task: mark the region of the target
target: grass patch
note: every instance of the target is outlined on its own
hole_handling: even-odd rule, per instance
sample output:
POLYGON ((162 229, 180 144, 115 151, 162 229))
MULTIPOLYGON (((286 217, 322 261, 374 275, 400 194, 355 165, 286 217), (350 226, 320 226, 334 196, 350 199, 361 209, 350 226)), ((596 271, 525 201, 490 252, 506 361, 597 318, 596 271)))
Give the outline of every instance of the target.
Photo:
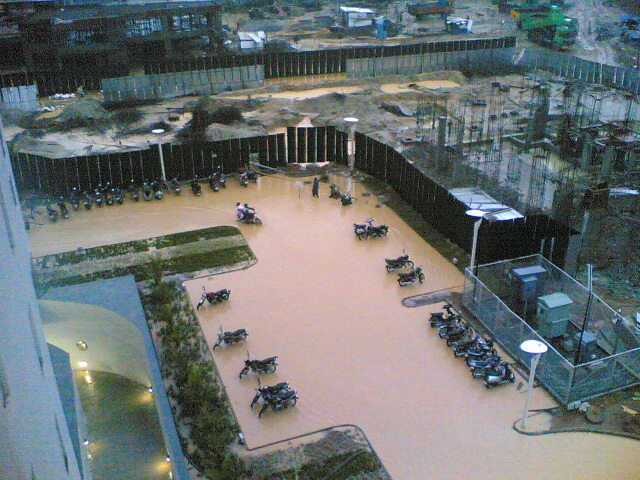
POLYGON ((241 232, 236 227, 228 226, 221 226, 207 229, 198 230, 173 234, 155 238, 153 241, 154 246, 158 249, 170 247, 190 243, 194 243, 200 241, 237 235, 241 232))
POLYGON ((187 254, 181 253, 181 248, 176 248, 170 256, 151 253, 151 247, 155 246, 158 250, 195 244, 201 241, 240 235, 240 231, 235 227, 223 226, 175 234, 144 240, 128 242, 57 254, 45 257, 48 268, 33 269, 34 282, 39 293, 51 288, 129 275, 134 275, 137 282, 156 278, 158 270, 164 275, 188 274, 192 272, 209 270, 255 260, 255 255, 249 246, 243 242, 237 246, 214 248, 187 254), (117 261, 117 257, 130 254, 142 254, 134 258, 135 263, 131 265, 131 257, 127 257, 125 265, 82 273, 81 263, 111 258, 117 261), (77 265, 77 269, 63 276, 51 280, 47 273, 57 267, 77 265))

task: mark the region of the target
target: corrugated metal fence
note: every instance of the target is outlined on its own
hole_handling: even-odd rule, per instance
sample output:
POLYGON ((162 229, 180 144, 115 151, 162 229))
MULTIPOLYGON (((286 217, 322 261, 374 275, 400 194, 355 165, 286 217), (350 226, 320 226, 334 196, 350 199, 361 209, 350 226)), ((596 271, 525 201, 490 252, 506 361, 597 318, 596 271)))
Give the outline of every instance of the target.
POLYGON ((14 108, 27 111, 34 111, 38 109, 38 94, 36 85, 25 85, 27 86, 8 87, 0 88, 0 106, 7 108, 14 108))
POLYGON ((618 67, 581 59, 576 57, 560 53, 537 50, 526 50, 517 64, 528 70, 541 70, 550 72, 556 75, 578 80, 588 83, 600 84, 607 87, 621 89, 637 95, 640 91, 640 74, 638 70, 630 67, 618 67))
MULTIPOLYGON (((167 179, 177 178, 183 181, 191 179, 196 175, 206 179, 219 165, 227 175, 236 172, 239 167, 247 165, 251 160, 272 167, 284 166, 288 163, 317 162, 342 162, 347 153, 347 134, 330 127, 289 129, 289 148, 284 134, 189 144, 161 144, 167 179)), ((11 157, 17 188, 21 190, 35 189, 51 195, 65 195, 74 187, 80 190, 92 191, 99 184, 108 182, 115 186, 126 186, 133 180, 139 185, 143 182, 161 178, 159 146, 155 145, 143 150, 53 159, 26 153, 13 153, 11 157)))
MULTIPOLYGON (((446 238, 465 249, 470 250, 473 233, 474 219, 465 214, 469 207, 457 199, 444 187, 427 177, 414 163, 407 160, 393 148, 364 135, 356 132, 355 168, 370 174, 391 186, 401 197, 446 238)), ((542 253, 557 265, 564 265, 572 231, 545 214, 537 214, 511 221, 483 222, 479 232, 477 258, 478 264, 485 263, 537 253, 542 253)))
POLYGON ((82 85, 86 91, 106 88, 112 91, 115 84, 123 99, 138 95, 143 99, 167 98, 171 95, 206 92, 216 93, 222 84, 231 89, 241 82, 235 80, 244 71, 245 81, 257 82, 266 79, 338 73, 344 73, 351 77, 384 74, 406 74, 464 67, 475 68, 488 64, 509 65, 516 42, 513 36, 487 39, 467 39, 376 47, 352 47, 318 51, 304 51, 273 53, 258 53, 150 62, 143 65, 143 75, 130 78, 127 66, 105 64, 99 54, 87 54, 68 58, 58 69, 32 70, 19 74, 0 75, 0 87, 8 87, 37 84, 39 93, 44 96, 60 93, 74 92, 82 85), (228 69, 239 72, 236 76, 225 73, 228 69))

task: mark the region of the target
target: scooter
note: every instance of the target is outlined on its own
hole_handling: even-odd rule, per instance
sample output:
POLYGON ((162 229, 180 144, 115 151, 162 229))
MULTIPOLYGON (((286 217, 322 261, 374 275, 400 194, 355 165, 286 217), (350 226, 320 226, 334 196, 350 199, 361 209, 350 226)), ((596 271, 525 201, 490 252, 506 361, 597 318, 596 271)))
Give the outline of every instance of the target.
POLYGON ((515 382, 515 375, 509 364, 505 362, 501 362, 497 367, 498 368, 488 370, 484 376, 485 380, 484 384, 487 389, 506 383, 511 383, 515 382))
POLYGON ((93 198, 92 197, 89 193, 85 191, 83 194, 84 198, 83 199, 83 203, 85 210, 90 210, 92 206, 93 202, 93 198))
POLYGON ((60 201, 57 204, 60 210, 60 214, 63 219, 68 219, 69 217, 69 211, 65 203, 64 202, 64 197, 60 197, 60 201))
POLYGON ((193 194, 197 196, 201 196, 201 187, 199 183, 199 179, 197 174, 193 179, 191 183, 191 187, 193 194))
POLYGON ((133 179, 132 179, 130 184, 129 187, 129 191, 131 196, 133 200, 137 202, 140 198, 138 189, 133 179))
POLYGON ((177 177, 172 180, 172 189, 174 193, 178 196, 181 194, 181 188, 178 182, 178 181, 177 177))
POLYGON ((76 187, 73 187, 71 191, 69 196, 70 200, 70 203, 73 209, 77 211, 79 210, 79 204, 80 204, 78 191, 76 187))

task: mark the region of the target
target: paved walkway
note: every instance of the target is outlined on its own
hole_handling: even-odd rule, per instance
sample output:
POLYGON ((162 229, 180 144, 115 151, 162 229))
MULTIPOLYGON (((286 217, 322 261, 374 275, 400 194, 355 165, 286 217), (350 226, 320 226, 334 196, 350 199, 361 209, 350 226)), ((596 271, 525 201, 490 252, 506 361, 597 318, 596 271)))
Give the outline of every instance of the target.
POLYGON ((169 464, 166 460, 166 451, 152 395, 146 387, 121 376, 104 372, 93 372, 75 371, 75 376, 87 421, 89 440, 88 451, 91 456, 91 467, 94 480, 166 480, 169 476, 169 464), (89 376, 91 383, 86 380, 89 376))

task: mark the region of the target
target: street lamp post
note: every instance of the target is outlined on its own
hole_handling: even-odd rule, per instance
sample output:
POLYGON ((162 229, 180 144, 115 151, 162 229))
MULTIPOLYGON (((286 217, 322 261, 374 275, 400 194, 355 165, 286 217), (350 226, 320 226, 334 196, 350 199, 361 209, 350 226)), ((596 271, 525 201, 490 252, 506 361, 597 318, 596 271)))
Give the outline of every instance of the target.
POLYGON ((355 167, 355 128, 359 118, 351 117, 347 117, 343 120, 348 123, 349 128, 348 133, 348 139, 347 148, 349 169, 354 171, 355 167))
POLYGON ((480 226, 484 217, 487 212, 481 210, 475 209, 471 209, 464 212, 468 215, 477 219, 474 224, 474 225, 471 256, 469 269, 470 268, 471 275, 475 274, 474 270, 477 245, 478 235, 480 226))
POLYGON ((537 340, 526 340, 520 344, 520 349, 525 352, 534 355, 531 359, 530 370, 524 414, 522 420, 522 429, 526 429, 526 421, 528 416, 536 368, 541 355, 547 351, 548 347, 543 343, 537 340))
POLYGON ((159 152, 159 156, 161 171, 162 179, 165 183, 166 181, 166 177, 164 161, 161 139, 160 135, 161 135, 166 132, 165 131, 164 129, 158 128, 159 129, 154 129, 153 128, 152 133, 158 135, 158 141, 157 143, 159 152))

